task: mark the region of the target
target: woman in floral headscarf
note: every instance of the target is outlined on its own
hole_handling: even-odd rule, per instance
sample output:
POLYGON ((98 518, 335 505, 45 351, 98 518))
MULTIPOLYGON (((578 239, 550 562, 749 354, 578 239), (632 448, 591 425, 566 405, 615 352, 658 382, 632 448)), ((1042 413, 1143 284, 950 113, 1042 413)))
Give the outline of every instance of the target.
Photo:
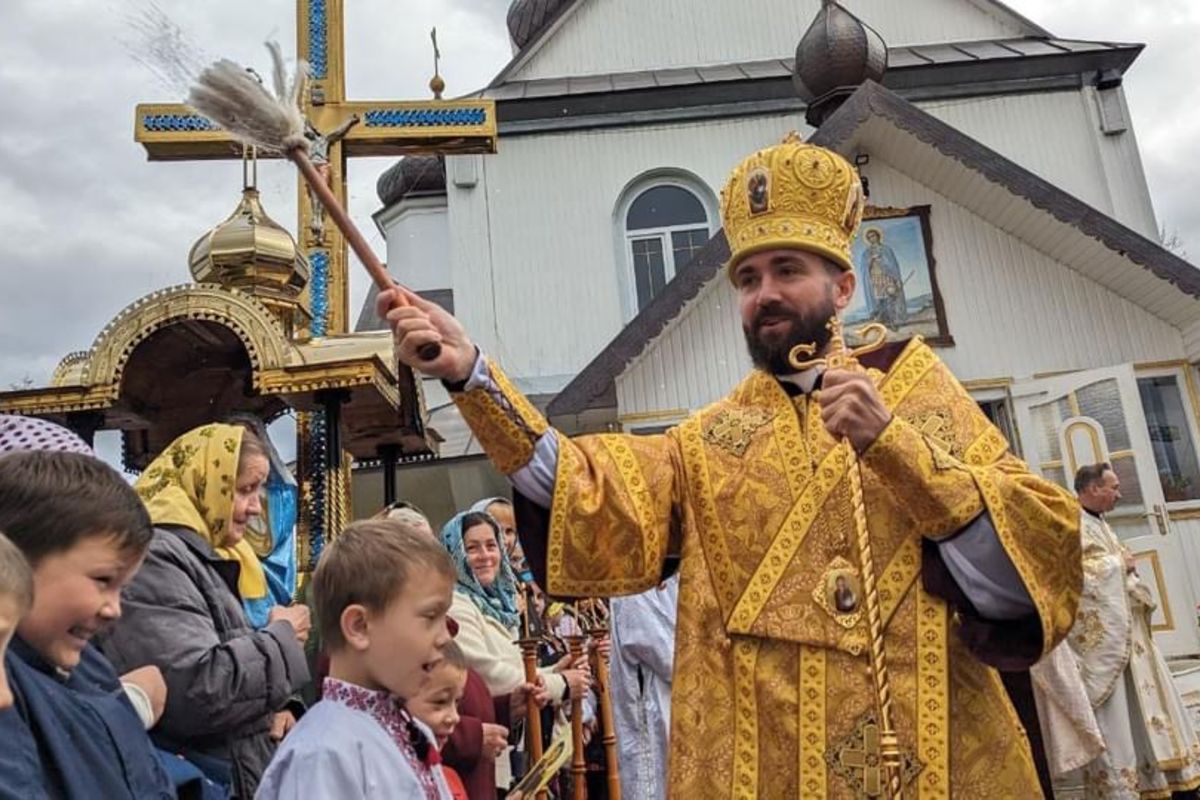
POLYGON ((309 679, 303 646, 310 626, 308 609, 302 606, 271 608, 268 625, 255 631, 248 621, 241 600, 266 597, 267 583, 259 559, 245 538, 248 523, 261 513, 260 491, 270 469, 264 443, 240 426, 213 424, 194 429, 175 440, 146 470, 135 485, 150 514, 156 532, 144 564, 124 594, 122 618, 102 647, 115 665, 154 663, 163 671, 169 689, 166 710, 153 735, 162 747, 183 753, 228 785, 234 797, 250 799, 276 746, 271 732, 274 717, 309 679))

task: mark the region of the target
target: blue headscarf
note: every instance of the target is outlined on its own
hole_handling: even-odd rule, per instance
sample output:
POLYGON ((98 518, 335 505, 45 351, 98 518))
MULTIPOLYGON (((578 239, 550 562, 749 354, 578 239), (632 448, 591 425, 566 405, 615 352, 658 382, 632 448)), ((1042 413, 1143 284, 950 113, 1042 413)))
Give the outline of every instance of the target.
MULTIPOLYGON (((514 544, 512 552, 508 553, 510 564, 515 575, 520 582, 526 584, 534 583, 534 576, 527 564, 527 560, 524 554, 522 545, 518 536, 514 544)), ((512 502, 505 497, 498 496, 481 499, 470 507, 469 511, 475 512, 490 513, 488 510, 495 504, 501 504, 509 507, 515 513, 515 509, 512 502)), ((502 535, 502 544, 507 548, 502 535)))
POLYGON ((491 586, 485 588, 478 581, 468 563, 463 540, 463 521, 468 514, 480 512, 465 512, 455 515, 442 529, 440 537, 455 564, 457 572, 457 589, 470 598, 483 614, 499 622, 507 629, 516 629, 520 620, 517 608, 517 583, 506 550, 499 526, 491 516, 485 513, 480 514, 491 527, 496 539, 500 556, 500 564, 496 579, 491 586))
POLYGON ((267 595, 257 598, 242 598, 243 606, 252 627, 259 629, 266 627, 272 607, 292 605, 297 587, 297 574, 296 531, 299 495, 297 482, 273 443, 262 419, 250 414, 234 414, 227 420, 230 424, 241 425, 254 432, 268 453, 269 473, 263 489, 263 514, 251 529, 247 531, 247 538, 259 559, 267 584, 267 595))

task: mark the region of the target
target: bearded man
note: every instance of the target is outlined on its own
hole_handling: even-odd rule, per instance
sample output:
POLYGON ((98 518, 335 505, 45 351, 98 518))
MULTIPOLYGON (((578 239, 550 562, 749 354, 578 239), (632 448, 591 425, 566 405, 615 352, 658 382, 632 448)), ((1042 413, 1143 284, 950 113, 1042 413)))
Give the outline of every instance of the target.
POLYGON ((849 246, 860 222, 864 203, 860 177, 840 155, 793 138, 752 155, 734 170, 723 193, 722 216, 731 253, 728 268, 755 368, 732 393, 660 436, 598 435, 571 439, 555 431, 447 312, 400 289, 381 295, 379 308, 394 330, 401 361, 446 382, 459 409, 494 463, 541 516, 542 528, 521 522, 525 553, 551 595, 606 596, 643 592, 658 584, 678 557, 680 580, 671 713, 669 795, 676 798, 877 797, 887 791, 879 760, 879 707, 871 676, 865 598, 837 603, 830 590, 839 575, 862 577, 847 475, 859 459, 893 697, 892 716, 902 752, 904 797, 1036 797, 1040 792, 1028 741, 993 666, 1024 670, 1059 641, 1072 624, 1081 584, 1077 505, 1065 491, 1031 474, 936 355, 919 338, 876 353, 869 370, 794 368, 787 357, 794 346, 811 342, 824 355, 830 339, 828 324, 855 296, 849 246), (417 350, 432 341, 442 345, 439 358, 422 362, 417 350))

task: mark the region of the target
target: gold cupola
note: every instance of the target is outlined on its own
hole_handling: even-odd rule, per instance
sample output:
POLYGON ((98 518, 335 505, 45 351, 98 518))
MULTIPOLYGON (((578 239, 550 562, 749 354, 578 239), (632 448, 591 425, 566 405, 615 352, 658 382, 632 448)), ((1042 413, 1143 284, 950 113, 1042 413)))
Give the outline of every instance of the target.
POLYGON ((196 282, 217 284, 253 295, 276 315, 290 337, 295 328, 307 321, 309 314, 301 302, 301 295, 308 282, 310 273, 308 261, 289 232, 269 217, 262 206, 256 184, 256 158, 251 150, 244 157, 244 183, 241 201, 229 217, 201 237, 193 246, 189 255, 189 267, 196 282))

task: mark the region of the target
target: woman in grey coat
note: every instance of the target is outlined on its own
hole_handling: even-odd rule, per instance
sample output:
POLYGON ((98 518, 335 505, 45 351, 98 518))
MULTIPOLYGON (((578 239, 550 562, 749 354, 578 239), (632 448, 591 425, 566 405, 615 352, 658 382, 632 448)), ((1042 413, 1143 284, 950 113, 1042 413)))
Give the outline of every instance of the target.
POLYGON ((234 797, 250 799, 276 747, 272 723, 309 679, 303 644, 311 624, 306 606, 273 608, 266 628, 252 630, 243 610, 242 598, 264 596, 267 584, 256 555, 244 538, 247 521, 260 514, 259 491, 269 471, 263 443, 239 426, 209 424, 177 438, 145 471, 135 484, 157 528, 144 564, 123 595, 123 616, 101 647, 121 672, 125 665, 156 664, 163 672, 168 688, 166 711, 151 735, 161 747, 185 755, 228 784, 234 797))

